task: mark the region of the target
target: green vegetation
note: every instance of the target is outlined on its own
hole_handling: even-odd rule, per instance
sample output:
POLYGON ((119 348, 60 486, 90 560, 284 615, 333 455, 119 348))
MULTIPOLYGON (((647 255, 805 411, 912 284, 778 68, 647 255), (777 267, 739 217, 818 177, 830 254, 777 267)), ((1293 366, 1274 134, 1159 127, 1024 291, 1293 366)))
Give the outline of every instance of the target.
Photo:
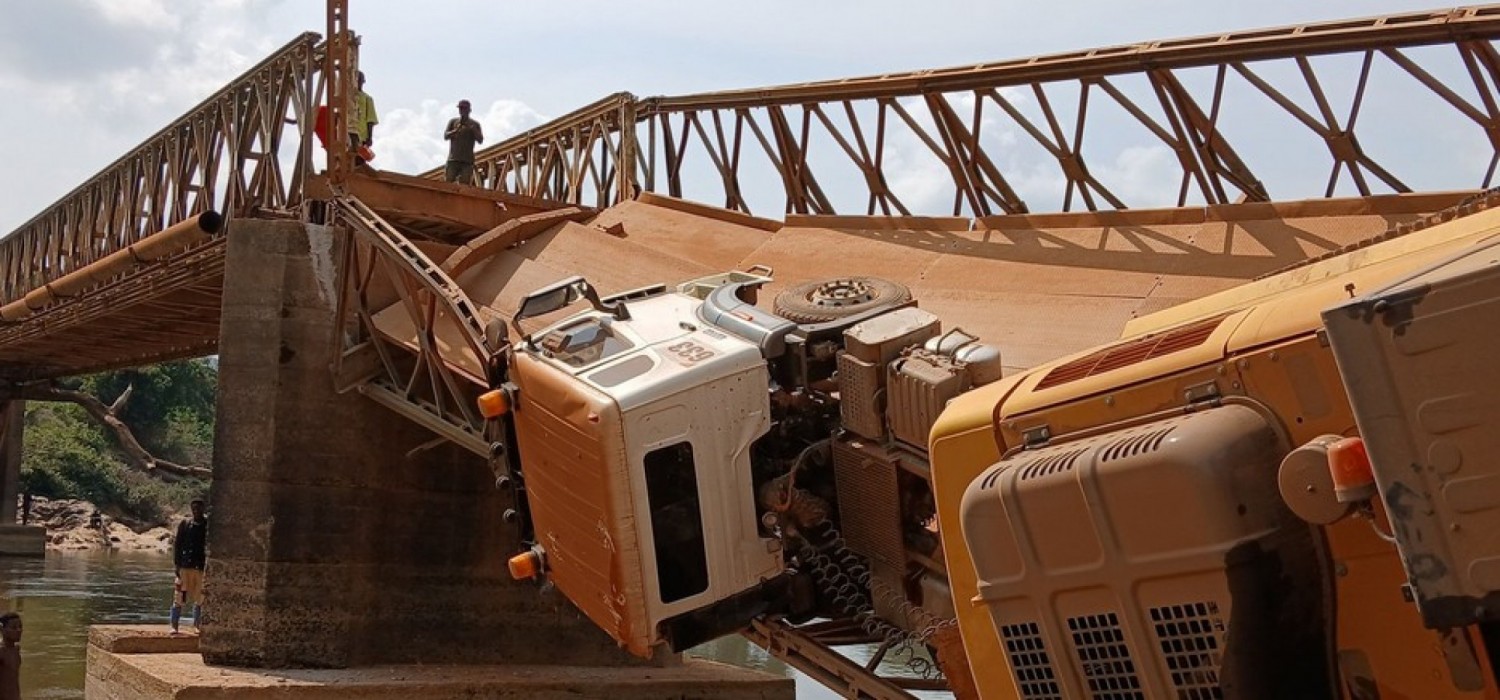
MULTIPOLYGON (((207 493, 207 482, 188 478, 171 483, 135 470, 114 441, 114 435, 76 404, 32 401, 27 406, 21 484, 26 492, 50 498, 88 499, 112 516, 144 523, 161 523, 174 512, 182 511, 189 500, 207 493)), ((91 394, 108 405, 130 386, 133 393, 118 413, 144 447, 158 458, 184 464, 208 466, 212 455, 216 370, 208 361, 199 359, 103 373, 61 382, 62 386, 91 394)))

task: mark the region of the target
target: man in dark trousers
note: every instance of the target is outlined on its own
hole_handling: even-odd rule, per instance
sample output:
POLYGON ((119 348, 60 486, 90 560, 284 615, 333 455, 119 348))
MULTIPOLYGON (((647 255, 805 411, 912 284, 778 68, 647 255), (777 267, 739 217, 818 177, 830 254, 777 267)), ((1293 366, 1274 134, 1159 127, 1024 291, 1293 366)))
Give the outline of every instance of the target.
POLYGON ((474 186, 475 144, 484 143, 484 138, 481 125, 470 117, 471 111, 471 104, 467 99, 458 101, 457 107, 460 117, 449 120, 443 137, 450 142, 450 150, 445 170, 445 180, 474 186))
POLYGON ((174 545, 174 561, 176 569, 175 591, 170 613, 170 622, 173 635, 178 633, 182 606, 191 602, 193 626, 196 630, 199 626, 201 613, 203 573, 206 561, 206 519, 203 499, 194 499, 190 505, 192 516, 179 524, 174 545))
POLYGON ((21 658, 19 646, 22 634, 22 623, 20 615, 14 612, 0 613, 0 700, 21 700, 20 685, 19 686, 21 658))

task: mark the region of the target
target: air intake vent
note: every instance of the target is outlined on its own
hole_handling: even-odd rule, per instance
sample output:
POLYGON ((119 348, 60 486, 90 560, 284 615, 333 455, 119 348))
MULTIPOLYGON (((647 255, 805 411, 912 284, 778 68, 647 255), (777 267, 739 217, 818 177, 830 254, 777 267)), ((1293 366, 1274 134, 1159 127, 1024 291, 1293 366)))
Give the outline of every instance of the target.
POLYGON ((1150 615, 1157 638, 1179 700, 1221 700, 1225 697, 1219 683, 1225 625, 1215 602, 1199 602, 1186 604, 1151 608, 1150 615))
POLYGON ((981 490, 987 490, 991 488, 997 483, 1000 476, 1006 469, 998 466, 992 468, 984 478, 981 484, 981 490))
POLYGON ((1205 342, 1228 315, 1220 316, 1191 323, 1141 338, 1117 344, 1052 369, 1037 385, 1036 389, 1045 389, 1124 367, 1198 346, 1205 342))
POLYGON ((1092 700, 1147 700, 1143 690, 1116 614, 1108 613, 1069 618, 1067 622, 1077 656, 1092 700))
POLYGON ((1037 623, 1028 622, 1019 624, 1002 625, 1001 630, 1010 664, 1016 680, 1021 700, 1063 700, 1063 696, 1037 623))
POLYGON ((1071 470, 1079 457, 1085 453, 1087 449, 1082 449, 1070 452, 1046 456, 1034 460, 1021 468, 1020 477, 1022 481, 1033 479, 1057 473, 1071 470))
POLYGON ((1169 435, 1176 429, 1173 425, 1146 433, 1125 436, 1106 446, 1101 450, 1100 459, 1101 463, 1152 452, 1157 450, 1169 435))

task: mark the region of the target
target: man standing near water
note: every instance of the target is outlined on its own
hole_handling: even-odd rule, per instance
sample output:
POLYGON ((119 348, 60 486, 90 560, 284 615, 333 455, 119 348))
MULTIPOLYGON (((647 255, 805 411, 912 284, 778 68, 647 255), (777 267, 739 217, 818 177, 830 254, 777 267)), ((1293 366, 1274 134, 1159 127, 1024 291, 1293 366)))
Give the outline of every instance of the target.
POLYGON ((21 700, 19 680, 20 676, 21 655, 19 646, 22 634, 22 623, 20 615, 14 612, 0 613, 0 700, 21 700))
POLYGON ((173 601, 170 612, 171 633, 178 634, 182 606, 192 602, 192 620, 195 630, 199 627, 201 613, 203 572, 206 562, 206 518, 203 499, 194 499, 190 505, 192 516, 179 524, 174 545, 174 563, 176 567, 176 581, 173 601))

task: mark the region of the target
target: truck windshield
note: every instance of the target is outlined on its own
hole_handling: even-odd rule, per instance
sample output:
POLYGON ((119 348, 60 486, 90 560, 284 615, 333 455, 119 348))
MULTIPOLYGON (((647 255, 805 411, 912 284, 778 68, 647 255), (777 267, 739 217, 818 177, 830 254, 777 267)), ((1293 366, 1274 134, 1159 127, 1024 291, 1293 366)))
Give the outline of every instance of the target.
POLYGON ((633 345, 629 340, 616 332, 601 317, 592 317, 578 320, 548 332, 541 342, 542 347, 550 356, 576 368, 586 367, 630 349, 633 345))

